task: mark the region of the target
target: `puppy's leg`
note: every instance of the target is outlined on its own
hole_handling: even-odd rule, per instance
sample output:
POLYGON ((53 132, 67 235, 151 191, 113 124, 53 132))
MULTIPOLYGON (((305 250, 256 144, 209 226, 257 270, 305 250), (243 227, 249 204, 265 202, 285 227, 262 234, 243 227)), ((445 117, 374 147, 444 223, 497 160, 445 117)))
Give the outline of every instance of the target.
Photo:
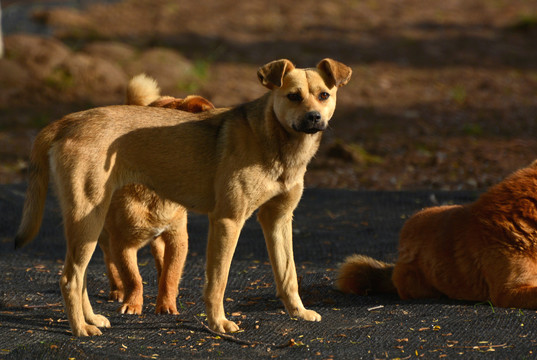
POLYGON ((209 235, 207 249, 206 276, 206 280, 204 292, 204 298, 209 326, 212 330, 220 332, 232 332, 240 330, 238 325, 232 321, 226 319, 223 304, 225 290, 228 278, 231 261, 234 253, 241 228, 244 223, 244 219, 234 220, 230 217, 218 216, 214 214, 209 214, 209 235))
POLYGON ((302 187, 298 186, 287 193, 273 199, 261 207, 258 213, 258 219, 262 227, 277 287, 277 294, 282 300, 290 316, 299 318, 310 321, 321 321, 321 316, 314 311, 306 309, 303 304, 299 295, 297 277, 293 254, 292 235, 292 214, 302 194, 302 187))
POLYGON ((165 243, 164 262, 161 275, 159 277, 159 287, 156 310, 156 314, 178 314, 176 302, 179 285, 183 270, 188 250, 188 237, 186 229, 186 215, 176 230, 166 232, 162 234, 165 243))
MULTIPOLYGON (((188 251, 187 214, 185 210, 181 208, 178 209, 172 223, 172 227, 161 235, 160 239, 164 246, 160 246, 162 254, 160 258, 159 284, 159 288, 157 300, 156 313, 161 314, 178 314, 176 302, 179 285, 188 251)), ((159 251, 155 250, 154 255, 159 251)), ((157 262, 157 255, 154 260, 157 262)))
POLYGON ((107 273, 109 281, 110 290, 109 295, 109 299, 112 300, 122 302, 124 297, 124 292, 123 285, 117 266, 114 262, 109 243, 110 240, 107 232, 103 231, 100 236, 98 242, 100 247, 103 252, 104 261, 107 268, 107 273))
POLYGON ((159 282, 164 264, 165 244, 164 240, 162 236, 159 236, 150 243, 151 253, 154 259, 157 272, 157 278, 159 282))
POLYGON ((114 261, 117 265, 124 288, 124 299, 123 304, 119 307, 118 312, 122 314, 141 314, 143 302, 143 286, 137 263, 137 255, 138 247, 126 246, 127 242, 116 241, 112 241, 111 245, 114 261), (117 244, 124 244, 120 246, 114 246, 117 244))

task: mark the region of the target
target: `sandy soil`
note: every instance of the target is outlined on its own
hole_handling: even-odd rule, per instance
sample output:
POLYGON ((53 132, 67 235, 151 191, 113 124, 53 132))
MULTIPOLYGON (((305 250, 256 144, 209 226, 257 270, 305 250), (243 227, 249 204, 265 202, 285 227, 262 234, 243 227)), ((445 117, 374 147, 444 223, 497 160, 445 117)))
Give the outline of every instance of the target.
POLYGON ((123 102, 125 85, 130 77, 142 71, 156 78, 166 94, 182 97, 194 93, 205 96, 218 106, 231 106, 257 97, 264 92, 255 75, 258 67, 273 59, 288 58, 300 66, 313 66, 323 57, 333 57, 351 66, 354 72, 352 81, 339 92, 337 112, 306 177, 306 186, 382 190, 417 189, 484 189, 537 157, 537 2, 521 0, 446 0, 432 4, 428 0, 343 1, 320 2, 308 0, 299 2, 250 0, 246 2, 228 1, 127 0, 113 4, 96 4, 81 10, 71 8, 35 9, 31 17, 52 29, 53 37, 40 37, 28 34, 12 34, 5 37, 6 57, 0 60, 0 184, 24 181, 31 141, 40 128, 66 113, 98 106, 123 102))

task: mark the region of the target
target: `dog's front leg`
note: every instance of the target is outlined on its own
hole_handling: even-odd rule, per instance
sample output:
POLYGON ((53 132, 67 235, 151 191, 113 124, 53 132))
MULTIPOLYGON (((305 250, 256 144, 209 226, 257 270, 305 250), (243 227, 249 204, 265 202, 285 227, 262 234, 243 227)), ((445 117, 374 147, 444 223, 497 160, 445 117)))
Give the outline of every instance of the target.
POLYGON ((209 326, 212 330, 220 332, 233 332, 239 330, 238 324, 226 319, 223 305, 224 295, 228 277, 231 262, 236 246, 237 242, 244 220, 237 220, 216 216, 210 213, 209 218, 209 233, 207 249, 206 278, 204 293, 204 298, 209 326))
POLYGON ((304 306, 299 295, 297 277, 293 254, 292 235, 292 219, 293 211, 298 203, 302 193, 302 187, 298 186, 288 193, 278 196, 262 206, 258 213, 258 219, 262 227, 277 287, 277 291, 278 295, 282 300, 290 316, 310 321, 321 321, 321 316, 316 312, 311 310, 307 310, 304 306))

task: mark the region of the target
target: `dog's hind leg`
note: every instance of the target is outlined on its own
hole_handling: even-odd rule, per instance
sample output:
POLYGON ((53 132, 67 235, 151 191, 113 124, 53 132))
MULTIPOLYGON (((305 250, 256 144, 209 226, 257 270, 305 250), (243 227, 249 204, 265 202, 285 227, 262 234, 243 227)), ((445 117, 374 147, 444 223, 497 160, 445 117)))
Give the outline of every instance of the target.
POLYGON ((277 293, 283 302, 290 316, 303 319, 309 321, 321 321, 321 316, 316 312, 305 308, 299 295, 297 276, 293 253, 292 234, 292 218, 293 212, 300 199, 302 192, 302 187, 297 186, 288 193, 278 196, 262 206, 258 213, 258 220, 262 227, 277 287, 277 293))
MULTIPOLYGON (((83 336, 100 335, 101 331, 97 327, 110 327, 110 323, 106 317, 94 313, 89 300, 86 285, 86 273, 87 267, 97 245, 100 234, 103 228, 106 214, 110 203, 112 190, 105 185, 106 181, 95 181, 98 175, 87 177, 79 177, 73 176, 81 169, 67 166, 55 161, 54 151, 51 157, 52 166, 58 197, 62 211, 67 249, 63 271, 60 281, 60 286, 72 331, 75 336, 83 336)), ((66 148, 63 154, 72 149, 66 148)))
POLYGON ((85 319, 87 323, 99 327, 109 328, 111 326, 109 320, 105 316, 94 313, 90 302, 87 290, 87 267, 84 275, 83 298, 82 296, 83 302, 83 310, 85 319))
POLYGON ((392 277, 393 283, 397 290, 399 297, 404 300, 426 298, 437 298, 442 296, 442 293, 435 289, 425 277, 417 265, 413 263, 405 263, 397 262, 394 269, 392 277))
POLYGON ((102 333, 97 327, 110 327, 109 321, 103 316, 94 314, 88 297, 86 285, 86 269, 97 244, 97 240, 104 221, 104 216, 97 216, 94 214, 89 214, 83 218, 75 221, 70 217, 64 215, 65 227, 65 232, 67 240, 67 253, 63 271, 60 282, 63 297, 72 331, 75 336, 84 336, 99 335, 102 333))

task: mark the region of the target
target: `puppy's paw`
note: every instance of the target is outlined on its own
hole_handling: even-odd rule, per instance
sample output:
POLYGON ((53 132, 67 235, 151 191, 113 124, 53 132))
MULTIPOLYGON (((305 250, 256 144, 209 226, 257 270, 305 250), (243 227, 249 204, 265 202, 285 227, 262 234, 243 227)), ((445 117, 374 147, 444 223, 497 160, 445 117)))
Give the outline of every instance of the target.
POLYGON ((175 304, 160 304, 162 305, 157 305, 156 310, 156 314, 167 314, 178 315, 179 313, 177 310, 177 309, 175 304))
POLYGON ((223 333, 230 333, 235 332, 239 330, 239 326, 234 322, 226 319, 224 317, 224 319, 217 321, 213 322, 209 322, 209 326, 211 330, 223 333))
POLYGON ((97 326, 88 324, 86 324, 76 329, 72 329, 73 334, 78 337, 94 336, 98 335, 102 335, 102 333, 97 326))
POLYGON ((94 325, 98 327, 110 328, 112 326, 111 325, 108 319, 105 316, 96 314, 89 318, 85 320, 90 324, 94 325))
POLYGON ((109 292, 109 299, 114 301, 123 302, 124 296, 124 295, 123 291, 119 290, 114 290, 109 292))
POLYGON ((142 305, 140 304, 130 304, 124 303, 123 305, 119 307, 118 312, 121 314, 126 314, 141 315, 142 311, 142 305))

